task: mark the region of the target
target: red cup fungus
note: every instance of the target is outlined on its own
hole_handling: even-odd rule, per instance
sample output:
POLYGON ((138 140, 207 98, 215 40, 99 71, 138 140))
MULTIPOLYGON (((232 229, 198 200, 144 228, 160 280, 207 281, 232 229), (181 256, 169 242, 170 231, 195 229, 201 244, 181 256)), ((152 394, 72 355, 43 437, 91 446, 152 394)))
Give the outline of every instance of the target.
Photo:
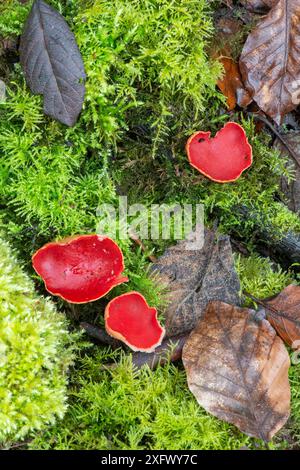
POLYGON ((149 307, 144 297, 138 292, 133 291, 119 296, 109 302, 105 310, 105 326, 108 333, 115 338, 119 339, 135 351, 141 351, 149 353, 154 351, 156 347, 160 345, 165 334, 165 330, 160 324, 157 318, 157 311, 154 307, 149 307))
POLYGON ((58 242, 52 242, 45 245, 41 248, 33 255, 32 260, 33 266, 38 275, 44 280, 46 290, 50 293, 59 297, 71 303, 79 304, 94 301, 102 297, 118 284, 128 281, 128 278, 122 275, 124 268, 123 254, 118 246, 114 241, 107 237, 94 234, 92 235, 80 235, 64 239, 58 242))
POLYGON ((241 176, 242 172, 251 166, 252 162, 252 148, 248 141, 244 129, 238 124, 234 122, 227 122, 224 126, 216 135, 214 138, 210 138, 211 132, 198 132, 192 135, 187 142, 186 149, 190 164, 208 178, 216 182, 222 183, 235 181, 241 176))

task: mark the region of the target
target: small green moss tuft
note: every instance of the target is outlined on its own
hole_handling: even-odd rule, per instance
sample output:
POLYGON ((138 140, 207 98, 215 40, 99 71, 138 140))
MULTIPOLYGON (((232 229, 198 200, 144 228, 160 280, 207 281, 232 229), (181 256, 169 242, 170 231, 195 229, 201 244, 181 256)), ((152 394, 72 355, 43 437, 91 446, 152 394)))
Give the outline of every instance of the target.
MULTIPOLYGON (((254 253, 248 257, 237 255, 235 258, 235 266, 241 282, 241 289, 251 294, 259 299, 267 298, 279 293, 288 285, 295 281, 292 273, 284 271, 279 265, 273 262, 268 258, 264 258, 254 253)), ((252 303, 250 299, 249 303, 252 303)))

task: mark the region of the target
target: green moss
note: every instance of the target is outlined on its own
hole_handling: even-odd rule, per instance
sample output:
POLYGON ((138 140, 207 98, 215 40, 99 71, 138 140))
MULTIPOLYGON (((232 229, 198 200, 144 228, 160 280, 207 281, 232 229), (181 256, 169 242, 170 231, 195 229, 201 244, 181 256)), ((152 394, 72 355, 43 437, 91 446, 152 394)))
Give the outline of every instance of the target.
MULTIPOLYGON (((48 1, 63 13, 75 34, 85 63, 88 79, 84 109, 76 126, 70 130, 43 115, 41 97, 33 96, 26 87, 20 66, 15 65, 10 77, 8 101, 0 107, 0 192, 2 225, 28 265, 33 251, 49 240, 76 233, 94 232, 98 223, 96 209, 102 202, 117 205, 117 194, 128 194, 129 202, 145 204, 183 202, 204 204, 207 225, 217 217, 222 231, 240 235, 251 249, 254 237, 255 224, 251 217, 244 221, 235 207, 244 205, 274 225, 278 234, 290 229, 300 231, 299 219, 278 201, 280 174, 286 173, 285 162, 269 145, 269 140, 264 134, 256 135, 252 121, 242 121, 255 154, 253 165, 236 183, 220 185, 203 178, 188 163, 184 150, 185 138, 195 130, 202 129, 216 131, 230 118, 219 110, 224 100, 214 88, 220 67, 207 58, 206 52, 212 32, 212 19, 208 2, 189 0, 94 0, 48 1)), ((98 370, 110 352, 99 350, 81 360, 72 381, 69 412, 61 423, 35 437, 32 448, 182 448, 234 449, 246 444, 251 447, 254 443, 233 428, 207 415, 197 404, 187 388, 183 371, 170 365, 153 372, 145 370, 135 375, 127 360, 123 359, 119 367, 111 373, 98 370)), ((237 264, 243 286, 257 296, 270 295, 291 281, 292 275, 273 268, 270 262, 254 255, 248 260, 238 259, 237 264)), ((146 257, 128 241, 120 241, 131 282, 115 289, 111 296, 132 288, 143 292, 150 304, 161 307, 164 302, 163 291, 147 273, 148 262, 146 257)), ((22 5, 16 0, 0 4, 0 36, 19 35, 30 4, 22 5)), ((293 417, 297 436, 299 410, 298 379, 293 368, 293 417)), ((166 242, 147 242, 148 250, 163 251, 166 242)), ((94 317, 98 306, 93 304, 94 317)))
POLYGON ((235 266, 241 282, 241 289, 251 294, 257 298, 262 299, 270 297, 280 292, 287 286, 293 282, 295 282, 292 273, 284 271, 281 267, 267 258, 264 258, 254 253, 248 257, 246 257, 239 255, 235 257, 235 266))
POLYGON ((30 447, 41 449, 169 449, 236 449, 251 441, 232 427, 206 414, 187 389, 185 372, 170 364, 153 372, 146 368, 138 372, 133 370, 129 358, 114 357, 120 361, 116 369, 110 372, 100 371, 103 361, 108 359, 107 353, 97 352, 93 358, 87 357, 83 360, 82 367, 74 381, 72 392, 72 404, 64 422, 35 439, 30 447))
MULTIPOLYGON (((250 448, 264 448, 264 444, 241 434, 236 428, 218 420, 208 414, 199 406, 187 387, 185 373, 180 365, 175 366, 171 364, 153 371, 146 368, 138 372, 132 369, 130 358, 118 353, 112 353, 107 349, 95 348, 94 353, 83 358, 76 374, 72 377, 73 385, 70 391, 70 408, 63 422, 36 437, 29 447, 36 449, 210 449, 237 449, 243 446, 250 448), (114 359, 118 365, 114 370, 106 371, 102 367, 106 362, 114 359)), ((268 259, 253 255, 248 258, 236 257, 236 267, 240 277, 242 288, 250 290, 253 295, 265 297, 276 293, 290 283, 291 275, 283 271, 268 259)), ((298 439, 300 422, 299 366, 292 366, 290 373, 293 399, 292 404, 292 421, 270 445, 270 448, 285 448, 298 439), (289 443, 285 438, 289 432, 289 443)))
POLYGON ((290 379, 291 389, 291 400, 292 398, 291 407, 291 419, 289 423, 289 429, 291 433, 292 439, 292 447, 296 447, 299 451, 300 441, 300 374, 299 353, 298 355, 298 363, 291 366, 289 375, 290 379))
MULTIPOLYGON (((114 174, 114 164, 112 160, 119 142, 118 153, 136 125, 146 126, 151 142, 150 155, 159 154, 161 136, 170 136, 171 140, 178 141, 181 135, 186 135, 196 126, 210 99, 219 95, 215 90, 215 83, 220 67, 207 59, 205 49, 212 30, 212 23, 207 2, 202 0, 198 2, 177 0, 171 3, 165 0, 128 2, 121 0, 99 1, 91 2, 81 1, 49 2, 61 10, 74 31, 83 56, 88 77, 84 110, 78 123, 73 129, 68 129, 44 116, 42 112, 42 98, 31 95, 25 86, 20 67, 16 65, 11 77, 9 100, 0 107, 0 150, 3 156, 0 168, 0 178, 3 224, 23 252, 30 252, 44 241, 78 232, 94 231, 96 227, 96 209, 100 203, 116 203, 116 192, 115 187, 118 182, 114 174)), ((21 6, 14 1, 5 4, 3 10, 7 16, 14 16, 16 11, 20 11, 20 26, 29 4, 21 6)), ((0 35, 6 35, 5 25, 0 23, 0 35)), ((16 26, 14 33, 19 33, 21 28, 16 26)))
MULTIPOLYGON (((159 1, 128 2, 124 0, 98 1, 92 2, 53 2, 65 15, 76 35, 84 60, 88 75, 85 107, 78 124, 70 130, 42 115, 42 98, 31 95, 24 84, 20 67, 16 66, 12 78, 10 97, 0 108, 0 150, 3 156, 0 167, 0 196, 4 202, 2 209, 3 224, 21 249, 28 254, 45 241, 74 233, 94 231, 97 225, 96 208, 103 203, 117 204, 117 189, 130 197, 130 202, 152 203, 195 202, 204 204, 207 222, 217 216, 223 231, 236 233, 250 242, 255 226, 251 217, 244 221, 234 207, 244 205, 271 220, 277 231, 283 233, 288 228, 299 230, 299 219, 274 199, 279 191, 278 182, 280 174, 287 172, 284 162, 275 151, 268 148, 268 138, 255 134, 251 120, 243 123, 254 150, 254 165, 236 183, 220 185, 203 178, 189 165, 183 148, 187 135, 197 128, 210 128, 214 133, 227 118, 226 114, 216 117, 221 100, 214 87, 218 72, 216 64, 208 62, 205 51, 212 29, 211 20, 206 2, 159 1)), ((15 5, 13 1, 6 9, 8 15, 15 5)), ((28 5, 19 8, 27 10, 28 5)))
POLYGON ((63 316, 56 311, 53 304, 48 300, 35 295, 32 283, 20 268, 7 244, 0 237, 0 294, 1 298, 0 313, 0 445, 9 446, 9 442, 24 438, 28 433, 42 429, 47 424, 55 422, 56 418, 62 418, 66 409, 66 396, 67 370, 73 358, 72 343, 75 338, 67 332, 66 323, 63 316))
MULTIPOLYGON (((29 265, 31 253, 49 240, 77 233, 94 232, 97 226, 97 207, 103 203, 117 204, 117 189, 119 184, 114 159, 118 142, 118 153, 137 123, 145 125, 152 143, 149 150, 151 157, 156 153, 162 133, 170 134, 176 142, 194 126, 212 96, 219 97, 214 87, 219 67, 207 59, 205 48, 212 30, 212 22, 206 2, 200 2, 178 0, 172 3, 162 0, 129 3, 122 0, 98 1, 92 2, 79 1, 50 2, 64 14, 75 34, 83 56, 88 77, 84 109, 77 125, 71 130, 42 115, 42 97, 32 95, 26 87, 20 66, 16 65, 11 75, 8 100, 0 109, 0 152, 3 157, 0 163, 0 189, 2 226, 29 265)), ((153 305, 160 305, 160 291, 147 274, 145 257, 127 241, 120 241, 131 280, 126 289, 134 288, 142 291, 153 305)), ((13 1, 2 6, 4 15, 13 17, 16 11, 20 11, 20 20, 13 33, 19 33, 24 16, 30 6, 13 1)), ((5 24, 0 23, 0 35, 6 36, 5 24)))
MULTIPOLYGON (((257 135, 252 120, 242 120, 242 124, 246 131, 248 139, 253 149, 253 165, 236 182, 224 184, 215 183, 205 178, 189 165, 184 149, 184 142, 180 142, 170 156, 170 150, 164 152, 158 161, 151 158, 150 150, 144 142, 133 143, 129 142, 125 150, 116 163, 115 168, 115 177, 123 192, 129 195, 131 201, 139 201, 147 204, 149 200, 153 203, 203 203, 207 222, 217 217, 221 231, 238 235, 249 243, 253 241, 258 220, 250 217, 244 218, 238 209, 244 207, 256 214, 259 222, 263 225, 270 224, 278 235, 290 230, 299 232, 300 228, 299 217, 287 209, 282 203, 278 202, 279 188, 279 178, 283 174, 292 179, 293 175, 291 171, 286 169, 286 160, 275 150, 269 147, 269 137, 264 134, 257 135)), ((211 121, 214 111, 203 118, 202 129, 212 129, 212 136, 222 125, 224 121, 228 121, 228 116, 224 115, 211 121)))
POLYGON ((0 37, 8 37, 12 35, 19 35, 22 28, 28 12, 30 5, 26 5, 22 4, 17 0, 4 0, 0 6, 0 37))

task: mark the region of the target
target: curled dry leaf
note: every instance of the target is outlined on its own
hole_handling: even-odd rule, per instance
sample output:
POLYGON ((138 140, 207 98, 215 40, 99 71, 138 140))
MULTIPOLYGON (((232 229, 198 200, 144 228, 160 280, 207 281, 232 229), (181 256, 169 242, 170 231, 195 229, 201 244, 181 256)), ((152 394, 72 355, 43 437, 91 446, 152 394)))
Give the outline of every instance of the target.
POLYGON ((293 150, 294 155, 297 157, 298 165, 296 165, 294 160, 291 156, 290 153, 280 140, 276 138, 275 144, 275 148, 279 149, 282 155, 288 157, 290 161, 289 164, 294 169, 295 173, 295 179, 290 181, 283 175, 281 176, 280 183, 281 189, 287 198, 288 204, 289 209, 295 212, 300 212, 300 132, 292 132, 284 135, 284 139, 287 143, 293 150))
POLYGON ((247 107, 252 100, 251 96, 245 88, 241 78, 239 67, 237 63, 230 57, 219 57, 218 61, 222 63, 224 71, 222 78, 218 80, 217 84, 222 93, 226 98, 226 102, 228 110, 234 110, 237 104, 241 107, 247 107))
POLYGON ((241 77, 239 66, 232 57, 232 46, 236 39, 237 34, 239 34, 242 28, 242 22, 236 19, 226 18, 221 18, 216 25, 217 33, 216 40, 212 47, 213 51, 211 53, 212 57, 220 62, 223 66, 223 76, 218 80, 217 84, 220 90, 227 99, 227 106, 229 110, 234 110, 237 104, 241 107, 246 107, 252 100, 252 99, 248 91, 246 90, 241 77))
POLYGON ((25 26, 21 39, 20 50, 20 59, 27 83, 33 93, 42 94, 44 98, 44 113, 69 126, 74 125, 82 108, 85 91, 84 81, 85 75, 83 62, 73 34, 62 16, 55 10, 42 0, 35 0, 25 26))
POLYGON ((265 301, 266 311, 267 317, 269 321, 283 340, 290 346, 297 346, 297 341, 299 348, 300 340, 300 286, 290 285, 275 297, 269 300, 265 301))
POLYGON ((197 324, 210 300, 220 300, 232 303, 239 304, 240 300, 239 294, 240 288, 239 280, 234 267, 231 245, 228 236, 221 236, 216 238, 215 232, 206 229, 203 248, 194 250, 187 249, 188 241, 182 241, 169 249, 153 265, 153 270, 158 272, 160 281, 170 290, 169 304, 165 312, 165 325, 167 337, 191 331, 197 324))
POLYGON ((267 114, 280 124, 284 115, 296 108, 299 103, 300 73, 299 63, 300 59, 300 0, 279 0, 267 15, 262 20, 248 37, 240 58, 240 68, 244 83, 261 109, 267 114))
POLYGON ((269 441, 288 419, 290 411, 290 389, 288 377, 288 371, 290 363, 289 356, 282 340, 277 336, 275 331, 267 320, 258 319, 252 310, 240 308, 220 302, 211 302, 201 320, 186 342, 183 349, 183 361, 187 374, 189 388, 196 398, 199 404, 204 407, 206 411, 223 420, 235 425, 247 435, 269 441))

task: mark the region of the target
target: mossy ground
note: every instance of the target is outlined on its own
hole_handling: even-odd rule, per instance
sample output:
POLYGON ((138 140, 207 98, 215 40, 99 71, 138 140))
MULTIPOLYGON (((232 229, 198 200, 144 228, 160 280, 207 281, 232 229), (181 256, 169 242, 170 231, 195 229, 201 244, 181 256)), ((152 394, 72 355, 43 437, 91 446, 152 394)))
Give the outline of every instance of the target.
POLYGON ((0 294, 1 298, 0 313, 0 446, 8 447, 19 439, 23 439, 31 432, 40 430, 47 424, 53 424, 57 417, 62 418, 67 408, 67 398, 66 393, 68 370, 75 357, 74 350, 79 350, 79 339, 81 335, 70 333, 64 314, 57 312, 51 300, 36 295, 32 280, 23 272, 7 242, 0 236, 0 294))
MULTIPOLYGON (((151 372, 147 367, 138 372, 133 369, 129 357, 119 352, 113 352, 108 348, 95 347, 81 357, 74 373, 70 390, 70 407, 63 421, 34 438, 30 445, 32 449, 190 449, 238 449, 246 445, 249 449, 266 448, 265 443, 249 438, 238 431, 235 427, 220 421, 209 415, 199 406, 187 388, 185 372, 180 364, 170 364, 151 372), (103 365, 114 360, 118 364, 116 369, 109 371, 103 370, 103 365)), ((249 290, 256 296, 269 296, 277 292, 289 284, 293 278, 292 274, 282 270, 267 259, 254 255, 248 258, 236 257, 236 267, 241 279, 243 288, 249 290)), ((300 410, 299 388, 300 384, 300 365, 293 365, 290 370, 290 376, 292 388, 292 415, 289 423, 273 442, 269 444, 269 448, 280 449, 295 445, 299 438, 300 410)))
MULTIPOLYGON (((43 115, 41 97, 33 96, 26 87, 19 64, 12 65, 4 72, 9 88, 7 101, 0 107, 0 174, 1 222, 7 236, 18 250, 31 274, 30 255, 45 242, 68 235, 95 231, 98 223, 97 209, 102 203, 118 204, 118 195, 127 195, 130 203, 142 203, 148 206, 155 203, 200 203, 204 204, 206 224, 210 225, 217 217, 220 231, 237 234, 245 242, 251 258, 236 258, 236 264, 243 286, 255 296, 264 297, 275 293, 297 278, 292 272, 284 272, 267 259, 260 258, 255 251, 254 220, 242 221, 235 207, 240 204, 258 212, 282 234, 289 228, 300 232, 300 219, 280 202, 279 177, 282 173, 292 177, 278 153, 270 149, 268 135, 255 133, 253 122, 225 112, 223 98, 214 86, 221 71, 219 65, 208 59, 207 52, 213 34, 212 9, 218 2, 170 0, 54 0, 50 1, 66 18, 76 36, 84 61, 88 78, 84 109, 76 126, 68 129, 43 115), (210 129, 214 134, 227 120, 241 120, 254 151, 254 165, 234 184, 221 185, 205 179, 189 166, 184 150, 185 139, 196 129, 210 129)), ((127 357, 113 356, 121 363, 112 373, 99 369, 112 353, 106 348, 92 347, 81 351, 71 378, 69 409, 64 419, 43 433, 32 436, 31 448, 172 449, 236 449, 246 445, 251 448, 265 445, 247 438, 234 428, 208 415, 199 407, 187 388, 184 372, 180 366, 170 365, 152 372, 147 369, 135 374, 127 357)), ((113 295, 133 288, 144 294, 150 304, 162 308, 164 303, 163 291, 148 274, 149 261, 146 255, 153 251, 158 256, 171 241, 145 241, 148 253, 144 253, 129 241, 119 240, 124 253, 129 283, 114 290, 113 295)), ((17 0, 9 0, 0 5, 0 37, 18 36, 31 3, 22 6, 17 0)), ((271 446, 280 448, 291 444, 285 442, 286 436, 299 440, 300 424, 299 366, 292 366, 291 373, 293 408, 291 422, 271 446)), ((61 302, 57 305, 77 324, 79 318, 101 319, 103 302, 72 310, 61 302)), ((42 291, 43 287, 35 276, 37 288, 42 291)))

